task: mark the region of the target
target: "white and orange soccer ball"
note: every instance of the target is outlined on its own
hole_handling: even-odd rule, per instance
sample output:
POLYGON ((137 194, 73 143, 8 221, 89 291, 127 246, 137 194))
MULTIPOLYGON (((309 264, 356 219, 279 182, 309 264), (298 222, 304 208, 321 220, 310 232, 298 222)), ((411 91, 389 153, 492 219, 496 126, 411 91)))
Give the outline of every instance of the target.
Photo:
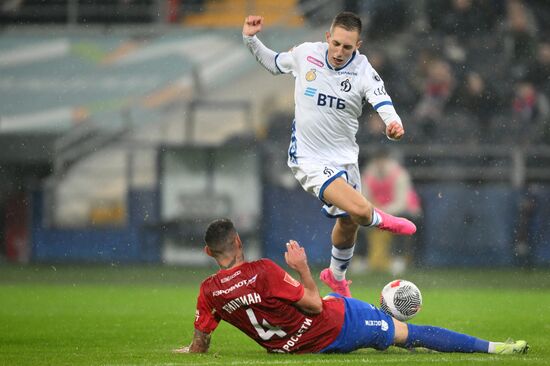
POLYGON ((416 285, 409 281, 397 279, 387 284, 381 291, 380 305, 382 310, 388 314, 401 321, 405 321, 411 319, 420 311, 422 304, 422 296, 420 291, 416 285))

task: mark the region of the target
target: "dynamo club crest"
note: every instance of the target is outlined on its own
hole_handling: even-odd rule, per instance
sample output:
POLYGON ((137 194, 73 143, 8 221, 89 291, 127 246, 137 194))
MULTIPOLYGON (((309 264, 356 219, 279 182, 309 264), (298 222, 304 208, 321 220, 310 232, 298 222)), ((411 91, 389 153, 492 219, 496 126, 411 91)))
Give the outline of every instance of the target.
POLYGON ((305 79, 310 82, 315 80, 316 78, 316 70, 314 69, 312 69, 308 71, 305 76, 305 79))

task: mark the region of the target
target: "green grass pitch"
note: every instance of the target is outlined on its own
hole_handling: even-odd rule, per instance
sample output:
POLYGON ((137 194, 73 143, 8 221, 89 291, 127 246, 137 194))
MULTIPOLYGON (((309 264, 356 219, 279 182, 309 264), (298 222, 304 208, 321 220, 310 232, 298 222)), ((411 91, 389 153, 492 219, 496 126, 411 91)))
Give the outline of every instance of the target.
MULTIPOLYGON (((193 332, 194 309, 199 283, 210 271, 165 267, 101 267, 33 266, 23 267, 2 265, 0 269, 0 365, 324 365, 423 365, 458 365, 487 364, 512 365, 550 365, 550 271, 482 271, 478 270, 418 271, 407 273, 403 277, 416 283, 423 293, 424 307, 413 323, 442 326, 492 340, 504 340, 509 337, 528 340, 531 346, 530 354, 518 356, 497 356, 481 354, 442 354, 422 350, 410 352, 394 347, 386 351, 362 350, 346 355, 271 355, 230 325, 222 323, 213 335, 210 351, 207 355, 189 355, 171 354, 172 349, 190 342, 193 332)), ((355 275, 352 287, 355 297, 374 303, 378 302, 379 290, 393 278, 387 275, 355 275)), ((321 287, 321 292, 326 294, 327 288, 321 287)))

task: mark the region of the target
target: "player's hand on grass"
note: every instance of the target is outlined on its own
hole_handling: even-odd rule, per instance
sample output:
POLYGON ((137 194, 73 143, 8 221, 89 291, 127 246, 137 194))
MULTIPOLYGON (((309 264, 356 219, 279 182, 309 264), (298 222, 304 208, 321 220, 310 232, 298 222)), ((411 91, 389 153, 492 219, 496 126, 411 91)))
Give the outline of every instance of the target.
POLYGON ((403 126, 396 121, 394 121, 387 125, 386 130, 386 134, 388 138, 395 140, 399 140, 403 136, 405 131, 404 130, 403 126))
POLYGON ((253 36, 262 30, 263 20, 263 16, 250 15, 249 16, 245 18, 245 20, 242 33, 247 36, 253 36))
POLYGON ((175 349, 171 352, 176 353, 190 353, 190 346, 182 346, 182 347, 175 349))
POLYGON ((299 245, 296 241, 291 240, 286 244, 287 250, 285 253, 285 258, 286 262, 289 266, 291 268, 299 272, 303 270, 308 268, 307 263, 307 257, 304 248, 299 245))

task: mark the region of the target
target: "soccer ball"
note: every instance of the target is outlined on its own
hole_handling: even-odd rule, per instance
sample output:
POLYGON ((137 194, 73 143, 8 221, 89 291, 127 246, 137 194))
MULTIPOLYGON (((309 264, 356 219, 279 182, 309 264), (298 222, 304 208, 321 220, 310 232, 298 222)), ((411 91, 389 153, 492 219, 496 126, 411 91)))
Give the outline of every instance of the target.
POLYGON ((401 321, 405 321, 411 319, 420 311, 422 303, 422 296, 420 291, 415 284, 409 281, 397 279, 389 283, 382 289, 380 301, 381 309, 388 314, 401 321))

